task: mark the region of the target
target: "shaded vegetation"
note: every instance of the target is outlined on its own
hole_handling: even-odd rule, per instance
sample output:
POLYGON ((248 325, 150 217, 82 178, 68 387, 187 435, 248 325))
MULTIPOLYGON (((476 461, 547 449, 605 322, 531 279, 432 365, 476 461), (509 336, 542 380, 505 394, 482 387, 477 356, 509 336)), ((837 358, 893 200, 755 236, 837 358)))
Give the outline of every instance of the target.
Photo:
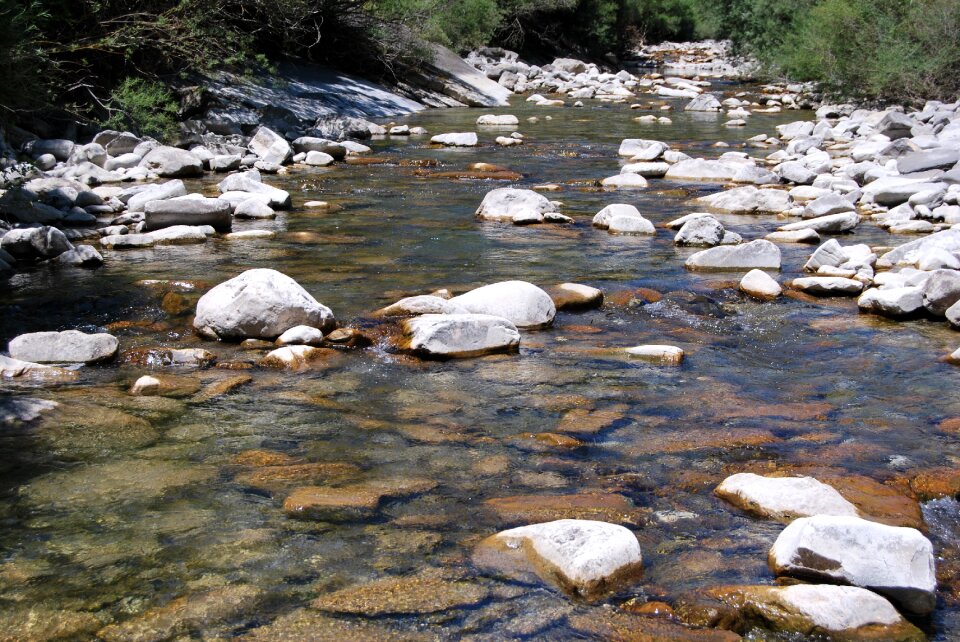
POLYGON ((490 44, 521 50, 599 58, 628 51, 640 42, 730 36, 741 50, 758 58, 770 73, 800 80, 820 80, 828 90, 869 99, 911 100, 926 97, 953 99, 960 90, 960 3, 956 0, 385 0, 51 0, 0 0, 0 121, 17 121, 22 114, 54 109, 90 121, 165 131, 170 125, 174 95, 167 88, 187 83, 198 73, 221 68, 259 73, 281 58, 316 61, 374 76, 395 77, 403 66, 416 66, 428 56, 427 42, 438 42, 462 51, 490 44))

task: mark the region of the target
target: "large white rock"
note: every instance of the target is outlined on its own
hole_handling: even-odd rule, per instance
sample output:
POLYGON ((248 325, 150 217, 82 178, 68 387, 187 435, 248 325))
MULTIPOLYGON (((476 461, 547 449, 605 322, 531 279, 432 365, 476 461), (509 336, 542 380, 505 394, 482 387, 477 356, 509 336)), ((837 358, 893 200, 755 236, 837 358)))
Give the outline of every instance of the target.
POLYGON ((915 529, 889 526, 850 516, 834 516, 820 515, 795 520, 782 531, 769 552, 769 562, 772 570, 779 575, 792 575, 854 585, 873 590, 887 597, 909 612, 921 615, 929 614, 936 605, 936 581, 933 551, 930 541, 915 529))
POLYGON ((451 299, 450 302, 463 308, 469 313, 497 316, 508 320, 519 328, 537 328, 551 325, 556 312, 555 306, 549 294, 537 286, 525 281, 506 281, 480 287, 451 299))
POLYGON ((201 176, 203 172, 203 163, 201 159, 191 152, 178 148, 166 146, 162 146, 154 149, 145 155, 139 165, 156 172, 159 176, 168 177, 186 177, 201 176))
POLYGON ((610 233, 626 235, 655 235, 656 231, 652 222, 642 217, 616 215, 610 219, 607 229, 610 233))
POLYGON ((858 299, 858 306, 860 310, 885 316, 894 317, 906 316, 915 313, 923 308, 922 288, 912 286, 889 288, 872 288, 865 291, 858 299))
POLYGON ((708 589, 706 593, 738 611, 749 624, 779 632, 819 637, 826 635, 828 639, 849 641, 858 640, 882 640, 886 642, 918 642, 926 638, 921 631, 902 617, 889 601, 871 591, 858 587, 846 586, 797 584, 790 586, 733 586, 708 589))
POLYGON ((626 354, 632 357, 656 363, 671 365, 678 365, 682 363, 685 355, 684 351, 680 348, 675 346, 658 344, 649 344, 636 346, 625 349, 626 354))
POLYGON ((757 269, 774 269, 779 270, 781 265, 781 253, 778 247, 769 241, 758 239, 745 244, 730 246, 720 246, 700 251, 690 256, 685 263, 688 270, 733 270, 759 268, 757 269))
POLYGON ((659 178, 665 176, 671 166, 667 163, 663 162, 652 162, 644 161, 642 162, 637 162, 624 165, 621 169, 621 174, 637 174, 645 178, 659 178))
POLYGON ((512 222, 516 216, 531 213, 535 213, 541 217, 545 214, 558 212, 558 208, 544 196, 532 190, 509 188, 498 188, 487 193, 475 215, 484 220, 490 220, 512 222))
POLYGON ((851 278, 835 277, 805 277, 794 279, 791 284, 794 289, 817 296, 856 296, 862 292, 864 286, 862 282, 851 278))
POLYGON ((427 314, 404 320, 401 324, 404 334, 404 347, 412 352, 428 356, 461 358, 478 356, 486 354, 517 351, 520 341, 520 335, 515 325, 507 319, 487 314, 427 314))
POLYGON ((479 126, 515 126, 519 124, 519 121, 517 117, 513 115, 497 115, 487 114, 479 117, 475 123, 479 126))
POLYGON ((307 325, 327 332, 335 328, 335 318, 330 309, 318 302, 293 279, 275 270, 259 268, 246 271, 240 275, 216 286, 199 299, 193 327, 203 336, 224 340, 236 340, 250 338, 275 339, 289 329, 299 325, 307 325))
POLYGON ((695 159, 686 159, 672 165, 665 174, 666 179, 697 181, 732 181, 739 171, 741 166, 734 163, 727 163, 717 160, 695 159))
POLYGON ((619 174, 605 178, 600 181, 600 185, 605 188, 622 189, 642 189, 648 186, 647 180, 639 174, 628 173, 626 174, 619 174))
POLYGON ((9 342, 9 356, 19 360, 38 363, 95 363, 109 360, 115 357, 118 351, 119 343, 115 336, 105 333, 88 334, 75 330, 69 330, 61 332, 39 332, 20 335, 9 342))
POLYGON ((265 162, 278 165, 285 163, 292 156, 293 151, 289 143, 281 136, 265 126, 260 126, 257 131, 251 139, 248 146, 251 152, 265 162))
POLYGON ((695 216, 683 224, 674 239, 674 244, 684 246, 716 246, 722 242, 725 231, 723 225, 714 217, 706 215, 704 216, 695 216))
POLYGON ((478 143, 478 138, 475 132, 461 132, 459 133, 448 133, 436 135, 431 138, 431 143, 447 146, 466 147, 476 146, 478 143))
POLYGON ((619 148, 618 155, 625 157, 629 157, 638 161, 652 161, 661 157, 666 151, 670 149, 669 145, 660 141, 643 139, 623 139, 619 148))
POLYGON ((834 488, 811 477, 766 477, 750 473, 738 473, 728 477, 714 490, 717 495, 738 507, 755 514, 780 521, 789 522, 797 518, 824 515, 857 516, 857 511, 854 505, 845 499, 834 488))
POLYGON ((404 298, 378 311, 380 316, 413 316, 427 314, 465 314, 469 312, 463 307, 437 296, 429 295, 420 295, 404 298))
POLYGON ((853 230, 860 222, 860 217, 855 210, 808 219, 786 225, 776 228, 780 231, 794 231, 810 229, 820 233, 840 233, 853 230))
POLYGON ((637 578, 642 568, 642 553, 636 536, 625 527, 609 523, 589 520, 563 519, 556 521, 519 527, 500 532, 482 541, 474 552, 473 560, 479 567, 521 579, 536 576, 574 596, 593 599, 619 589, 637 578))
POLYGON ((614 217, 632 217, 642 219, 644 218, 635 206, 627 204, 613 204, 606 206, 597 213, 592 220, 592 225, 601 229, 607 229, 614 217))
POLYGON ((215 232, 214 228, 210 226, 198 226, 177 225, 146 233, 110 235, 100 238, 100 244, 112 249, 151 247, 155 245, 172 245, 197 244, 206 242, 207 238, 215 232))
POLYGON ((880 267, 890 267, 899 263, 916 264, 927 253, 932 250, 937 249, 953 253, 960 251, 960 229, 948 229, 898 246, 880 258, 876 264, 880 267))
POLYGON ((135 212, 144 211, 145 205, 151 201, 161 200, 186 196, 187 192, 184 183, 179 180, 174 180, 163 183, 144 186, 135 193, 129 196, 126 202, 128 212, 135 212))
POLYGON ((945 316, 947 310, 960 300, 960 271, 951 269, 933 271, 922 289, 923 305, 928 312, 937 316, 945 316))
MULTIPOLYGON (((262 182, 260 174, 256 169, 244 172, 231 174, 218 184, 218 188, 223 195, 235 192, 241 192, 261 196, 266 199, 267 203, 273 207, 283 209, 291 206, 291 195, 285 191, 262 182)), ((237 202, 242 202, 245 198, 237 202)))
POLYGON ((742 278, 739 284, 739 289, 745 293, 756 298, 767 300, 776 298, 781 295, 782 289, 778 282, 765 272, 758 269, 753 269, 742 278))
POLYGON ((776 189, 761 189, 751 186, 745 186, 697 198, 697 202, 710 208, 726 212, 738 214, 767 213, 778 213, 785 212, 792 207, 792 201, 788 192, 776 189))
POLYGON ((276 340, 275 344, 279 346, 298 345, 319 346, 322 344, 324 336, 321 330, 307 325, 299 325, 291 328, 282 333, 276 340))
POLYGON ((221 232, 230 232, 232 224, 232 207, 227 202, 214 198, 188 196, 147 202, 144 207, 145 219, 144 231, 152 231, 178 225, 196 226, 203 225, 209 225, 221 232))

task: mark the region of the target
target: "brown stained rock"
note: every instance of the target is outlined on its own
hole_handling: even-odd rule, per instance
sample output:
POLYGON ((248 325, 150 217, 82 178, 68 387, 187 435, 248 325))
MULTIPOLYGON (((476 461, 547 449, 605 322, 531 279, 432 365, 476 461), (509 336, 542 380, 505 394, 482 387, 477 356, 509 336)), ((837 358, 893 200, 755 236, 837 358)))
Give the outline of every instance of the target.
POLYGON ((96 634, 107 642, 163 642, 175 636, 188 633, 193 629, 231 620, 251 612, 263 597, 263 590, 249 585, 232 585, 178 598, 163 606, 152 609, 127 621, 105 627, 96 634))
POLYGON ((496 164, 481 162, 474 163, 470 163, 467 167, 468 170, 489 172, 506 171, 512 171, 508 167, 496 164))
POLYGON ((545 432, 541 433, 525 433, 523 436, 529 439, 533 439, 544 444, 561 448, 577 448, 585 445, 579 440, 568 436, 555 433, 545 432))
POLYGON ((620 605, 620 609, 634 614, 671 620, 675 619, 674 611, 670 605, 659 601, 640 601, 636 597, 620 605))
POLYGON ((895 488, 878 482, 865 476, 855 475, 843 476, 825 475, 818 479, 832 486, 846 499, 855 505, 863 518, 869 520, 893 526, 901 526, 914 528, 925 531, 926 525, 918 502, 895 488))
POLYGON ((575 408, 592 408, 595 402, 586 396, 574 394, 558 394, 556 395, 537 396, 530 401, 532 405, 538 408, 555 411, 563 411, 575 408))
POLYGON ((286 466, 303 462, 285 453, 274 451, 254 449, 241 452, 231 459, 231 463, 241 466, 257 467, 278 466, 286 466))
POLYGON ((666 453, 690 452, 705 449, 755 448, 781 441, 767 430, 746 428, 707 428, 686 430, 675 432, 665 432, 649 435, 641 442, 626 446, 624 450, 633 456, 666 453))
POLYGON ((472 470, 476 473, 483 475, 495 475, 507 472, 510 468, 511 460, 507 455, 490 455, 478 461, 472 466, 472 470))
POLYGON ((345 158, 344 162, 349 165, 367 166, 368 165, 396 164, 396 160, 385 157, 361 156, 352 156, 352 155, 345 158))
POLYGON ((388 615, 413 615, 431 613, 474 606, 488 599, 490 592, 488 588, 472 581, 466 581, 436 569, 431 569, 414 575, 399 577, 388 577, 334 592, 320 597, 311 602, 311 608, 327 612, 374 617, 388 615))
MULTIPOLYGON (((240 387, 251 383, 253 380, 252 376, 245 374, 240 374, 219 379, 204 386, 190 401, 197 403, 205 402, 220 396, 227 394, 240 387)), ((226 364, 218 364, 222 366, 226 364)))
POLYGON ((110 407, 85 403, 62 404, 45 416, 35 438, 48 449, 66 458, 73 459, 79 456, 99 455, 110 452, 135 449, 150 445, 160 437, 160 433, 146 420, 128 413, 110 407))
POLYGON ((620 404, 607 409, 593 410, 578 408, 566 412, 561 419, 556 428, 556 432, 586 435, 595 435, 610 427, 619 421, 623 420, 628 409, 626 405, 620 404))
POLYGON ((737 418, 753 418, 772 417, 785 418, 797 421, 824 420, 829 412, 835 408, 832 404, 821 402, 800 402, 796 403, 771 404, 749 403, 741 403, 720 409, 716 409, 715 417, 719 420, 737 418))
POLYGON ((615 307, 625 307, 631 304, 632 301, 637 301, 642 304, 653 303, 660 301, 663 297, 662 293, 652 289, 646 288, 638 288, 631 290, 627 290, 615 292, 605 296, 605 301, 615 307))
POLYGON ((154 395, 175 398, 187 397, 196 393, 201 387, 200 381, 193 377, 178 375, 160 374, 154 373, 139 378, 130 389, 130 394, 135 395, 149 396, 154 395))
POLYGON ((600 492, 564 495, 527 495, 497 498, 487 500, 484 505, 493 510, 505 524, 527 524, 553 521, 560 519, 584 519, 602 521, 616 524, 641 525, 650 509, 636 507, 627 497, 614 493, 601 493, 600 492))
POLYGON ((236 360, 232 361, 219 362, 214 366, 218 369, 227 370, 249 370, 254 368, 255 364, 251 361, 245 361, 236 360))
POLYGON ((951 417, 943 420, 937 425, 940 431, 950 434, 955 434, 960 433, 960 417, 951 417))
POLYGON ((295 489, 291 495, 284 501, 283 508, 286 514, 290 517, 331 521, 349 521, 368 518, 374 515, 382 503, 386 500, 424 493, 436 487, 436 482, 424 479, 405 479, 401 480, 387 480, 341 487, 311 486, 295 489))
POLYGON ((268 492, 278 492, 286 488, 293 483, 301 483, 336 480, 358 476, 360 471, 358 467, 351 464, 339 463, 303 463, 286 465, 271 465, 259 467, 254 470, 237 475, 234 480, 239 484, 268 492))
POLYGON ((589 287, 576 284, 558 284, 545 289, 553 301, 557 310, 574 311, 593 309, 601 307, 603 303, 603 295, 602 291, 589 287))
POLYGON ((408 438, 417 441, 428 443, 465 443, 472 440, 471 435, 465 432, 462 427, 455 425, 441 425, 434 423, 418 423, 416 424, 402 424, 394 426, 396 430, 408 438))
POLYGON ((914 474, 909 480, 909 488, 920 501, 927 501, 944 497, 956 497, 960 492, 960 470, 948 467, 930 468, 914 474))
POLYGON ((262 358, 257 364, 261 367, 294 370, 298 370, 316 367, 326 367, 331 364, 325 363, 327 358, 336 353, 331 350, 304 345, 292 345, 278 348, 272 351, 262 358))
POLYGON ((730 631, 699 629, 693 629, 661 619, 646 617, 618 611, 597 608, 585 613, 569 617, 568 622, 571 628, 592 639, 598 639, 607 642, 735 642, 742 637, 730 631))
POLYGON ((242 340, 239 345, 242 350, 273 350, 276 346, 274 342, 261 339, 251 338, 242 340))
POLYGON ((171 291, 165 294, 161 301, 161 309, 167 314, 175 317, 190 315, 195 309, 196 301, 177 292, 171 291))
POLYGON ((269 624, 255 629, 241 638, 242 642, 346 642, 361 641, 382 642, 434 642, 437 636, 428 632, 391 630, 385 625, 366 620, 349 620, 326 616, 307 609, 301 609, 280 617, 269 624))
MULTIPOLYGON (((799 585, 795 588, 775 586, 723 586, 697 590, 681 597, 675 602, 676 613, 681 620, 691 625, 713 627, 743 633, 757 627, 775 632, 819 637, 825 637, 834 642, 922 642, 927 639, 920 630, 897 614, 894 608, 882 598, 864 589, 849 587, 799 585), (873 615, 877 615, 876 608, 885 615, 897 619, 896 623, 882 624, 863 612, 865 623, 861 626, 836 629, 823 628, 825 623, 836 619, 830 615, 830 606, 823 601, 832 597, 839 600, 849 600, 851 606, 861 605, 873 615), (799 599, 808 611, 798 607, 786 594, 794 589, 810 593, 799 599)), ((835 621, 831 624, 835 627, 840 623, 835 621)))
POLYGON ((138 348, 125 351, 120 355, 120 363, 145 367, 180 366, 207 366, 216 361, 216 356, 207 350, 198 348, 190 349, 144 348, 138 348))
POLYGON ((70 640, 91 639, 96 631, 102 627, 103 622, 91 613, 80 612, 60 609, 55 610, 32 606, 22 606, 0 610, 0 642, 51 642, 55 640, 70 640))
POLYGON ((442 171, 438 172, 426 170, 415 170, 414 175, 420 177, 444 179, 467 180, 488 180, 517 181, 523 178, 521 173, 508 170, 483 171, 477 170, 453 171, 442 171))

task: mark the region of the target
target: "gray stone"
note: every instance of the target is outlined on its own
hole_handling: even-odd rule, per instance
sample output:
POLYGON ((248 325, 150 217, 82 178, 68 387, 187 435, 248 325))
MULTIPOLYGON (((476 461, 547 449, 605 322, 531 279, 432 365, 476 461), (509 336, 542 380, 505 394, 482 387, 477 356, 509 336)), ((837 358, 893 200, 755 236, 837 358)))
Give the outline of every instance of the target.
POLYGON ((33 141, 30 146, 29 153, 35 158, 47 154, 53 155, 57 161, 64 162, 68 161, 76 144, 72 141, 63 139, 42 139, 33 141))
POLYGON ((301 137, 293 140, 293 148, 298 153, 307 153, 313 151, 324 153, 336 160, 341 161, 347 156, 347 149, 343 144, 326 139, 314 137, 301 137))
POLYGON ((334 157, 326 153, 318 151, 308 151, 305 156, 304 163, 311 166, 327 166, 333 164, 335 161, 334 157))
POLYGON ((471 314, 484 314, 503 318, 508 320, 519 328, 537 328, 549 326, 553 323, 556 309, 552 299, 543 289, 524 281, 505 281, 484 286, 450 299, 450 303, 460 306, 471 314))
POLYGON ((542 217, 544 214, 557 212, 558 208, 543 195, 528 189, 499 188, 490 191, 485 196, 476 212, 476 216, 483 220, 490 220, 512 222, 517 215, 532 212, 542 217))
POLYGON ((937 270, 932 272, 923 287, 921 292, 924 308, 929 312, 937 316, 945 316, 948 309, 960 300, 960 271, 952 270, 937 270))
POLYGON ((689 102, 684 108, 685 111, 712 112, 717 112, 722 111, 723 107, 719 100, 711 94, 704 93, 698 96, 689 102))
POLYGON ((83 267, 96 267, 102 265, 104 261, 102 256, 96 249, 89 245, 80 245, 59 255, 55 260, 58 264, 83 267))
POLYGON ((899 138, 905 138, 911 136, 911 129, 916 124, 914 120, 900 112, 890 110, 876 126, 876 132, 883 135, 888 136, 891 140, 895 140, 899 138))
POLYGON ((913 286, 907 286, 883 289, 872 288, 864 292, 858 300, 858 307, 863 311, 890 317, 899 317, 911 315, 923 309, 922 288, 913 286))
POLYGON ((785 225, 776 229, 783 231, 789 232, 808 229, 813 230, 819 233, 840 233, 853 230, 860 222, 860 216, 854 211, 846 212, 813 218, 785 225))
POLYGON ((203 161, 191 152, 182 149, 166 146, 161 146, 151 151, 142 158, 141 166, 154 171, 160 176, 173 178, 203 176, 203 161))
POLYGON ((274 218, 277 214, 269 205, 259 198, 248 198, 235 207, 233 213, 234 217, 244 219, 253 219, 274 218))
POLYGON ((236 154, 229 154, 225 155, 217 155, 209 160, 209 166, 211 171, 218 172, 226 172, 235 170, 240 168, 242 160, 241 156, 236 154))
POLYGON ((906 154, 897 159, 897 168, 901 174, 910 174, 935 169, 950 169, 960 162, 960 149, 943 147, 906 154))
POLYGON ((213 198, 195 198, 191 196, 149 202, 145 206, 144 230, 149 232, 177 225, 187 225, 192 226, 209 225, 219 232, 229 232, 232 225, 231 207, 229 203, 213 198))
POLYGON ((819 277, 806 277, 794 279, 791 284, 794 289, 817 296, 855 296, 860 294, 865 286, 862 282, 850 278, 817 276, 819 277))
POLYGON ((88 334, 74 330, 59 332, 40 332, 21 335, 10 341, 9 350, 11 358, 38 363, 94 363, 113 359, 117 353, 120 344, 115 337, 107 333, 88 334))
POLYGON ((260 126, 249 142, 248 147, 258 158, 268 163, 281 165, 287 161, 293 153, 291 147, 284 138, 272 130, 264 126, 260 126))
MULTIPOLYGON (((144 186, 126 198, 127 212, 143 212, 146 204, 152 201, 162 200, 186 196, 187 192, 184 184, 180 179, 163 183, 144 186)), ((124 201, 124 196, 122 193, 119 200, 124 201)))
POLYGON ((36 261, 52 259, 74 248, 62 231, 53 227, 43 226, 45 227, 19 228, 8 231, 0 240, 0 247, 19 261, 36 261))
POLYGON ((696 216, 682 226, 674 239, 675 245, 688 246, 715 246, 720 244, 724 237, 725 230, 722 224, 712 216, 696 216))
POLYGON ((259 172, 255 170, 231 174, 218 184, 221 193, 234 192, 245 192, 258 195, 264 195, 269 199, 269 203, 272 207, 282 209, 289 208, 291 204, 291 197, 289 193, 278 188, 263 183, 259 172))
POLYGON ((789 161, 779 165, 773 170, 783 181, 800 185, 811 185, 814 181, 817 175, 803 164, 796 161, 789 161))
POLYGON ((802 215, 804 219, 814 218, 856 210, 855 206, 847 199, 835 193, 830 194, 819 197, 807 203, 804 208, 802 215))

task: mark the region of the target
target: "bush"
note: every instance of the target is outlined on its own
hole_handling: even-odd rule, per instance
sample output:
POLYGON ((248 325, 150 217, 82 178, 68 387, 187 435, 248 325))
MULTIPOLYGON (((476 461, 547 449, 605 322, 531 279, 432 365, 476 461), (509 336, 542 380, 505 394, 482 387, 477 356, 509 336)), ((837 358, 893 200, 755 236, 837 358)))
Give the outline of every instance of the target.
POLYGON ((139 134, 152 136, 162 140, 172 138, 177 132, 177 105, 172 94, 160 83, 134 78, 127 78, 113 91, 107 105, 111 115, 101 124, 107 128, 122 130, 130 130, 139 134))
POLYGON ((0 80, 0 122, 13 120, 19 112, 31 110, 46 105, 52 96, 55 68, 44 48, 37 41, 39 33, 38 23, 45 15, 41 4, 37 2, 26 2, 15 0, 0 0, 0 80))
POLYGON ((928 98, 955 100, 960 86, 960 45, 956 35, 960 26, 960 5, 954 0, 929 0, 907 3, 891 0, 823 0, 798 22, 779 48, 769 58, 790 78, 821 81, 831 93, 872 100, 918 101, 928 98))

